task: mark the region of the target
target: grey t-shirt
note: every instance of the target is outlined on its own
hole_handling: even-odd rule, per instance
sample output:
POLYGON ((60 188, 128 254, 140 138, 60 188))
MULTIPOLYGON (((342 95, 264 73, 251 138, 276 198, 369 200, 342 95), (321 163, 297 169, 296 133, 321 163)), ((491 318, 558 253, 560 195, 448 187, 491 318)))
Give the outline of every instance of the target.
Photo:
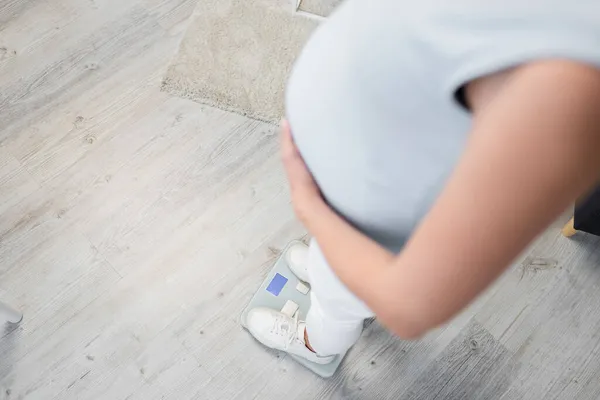
POLYGON ((317 30, 298 59, 289 82, 286 97, 286 110, 297 145, 330 204, 362 231, 392 250, 399 250, 410 233, 435 200, 461 154, 470 128, 471 117, 456 99, 457 90, 473 79, 533 60, 564 57, 600 67, 600 0, 518 0, 495 1, 467 0, 445 1, 369 0, 346 0, 327 22, 317 30))

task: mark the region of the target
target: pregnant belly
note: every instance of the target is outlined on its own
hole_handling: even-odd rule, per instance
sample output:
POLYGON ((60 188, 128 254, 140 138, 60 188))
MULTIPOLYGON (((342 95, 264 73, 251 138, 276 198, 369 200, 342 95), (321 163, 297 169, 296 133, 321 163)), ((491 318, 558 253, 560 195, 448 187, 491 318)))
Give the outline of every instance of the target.
POLYGON ((416 136, 398 135, 409 130, 403 128, 405 121, 395 113, 382 115, 381 98, 377 97, 377 91, 371 91, 364 75, 366 61, 348 40, 348 36, 343 31, 348 24, 338 24, 343 15, 338 14, 318 30, 301 54, 295 66, 286 91, 286 113, 298 148, 329 204, 356 227, 390 249, 399 250, 416 223, 423 207, 421 200, 431 186, 431 178, 437 179, 437 172, 431 170, 429 165, 421 166, 415 152, 416 136), (415 179, 414 169, 420 169, 419 179, 415 179))
POLYGON ((301 60, 288 84, 286 99, 286 110, 295 142, 307 165, 328 202, 339 212, 349 219, 358 219, 363 208, 362 202, 364 191, 361 184, 364 167, 364 157, 358 138, 349 130, 347 113, 343 109, 348 106, 338 99, 336 94, 338 90, 332 82, 321 82, 320 74, 312 74, 312 69, 301 60))
POLYGON ((338 82, 325 82, 310 73, 313 69, 300 64, 289 82, 287 94, 287 115, 298 148, 328 203, 340 214, 361 231, 393 251, 399 251, 415 224, 418 191, 405 185, 416 183, 406 174, 410 171, 402 166, 403 160, 398 158, 399 152, 393 150, 394 144, 390 143, 386 149, 374 138, 373 129, 378 129, 373 121, 369 122, 368 112, 355 101, 356 96, 338 82))

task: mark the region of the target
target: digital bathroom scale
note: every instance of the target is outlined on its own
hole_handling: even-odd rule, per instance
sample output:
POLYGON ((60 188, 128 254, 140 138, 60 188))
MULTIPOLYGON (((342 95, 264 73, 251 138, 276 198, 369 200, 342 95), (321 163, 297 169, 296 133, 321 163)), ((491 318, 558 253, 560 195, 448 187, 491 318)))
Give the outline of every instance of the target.
MULTIPOLYGON (((300 281, 293 273, 288 266, 286 260, 286 255, 289 249, 293 246, 299 245, 306 246, 305 244, 299 241, 292 241, 285 249, 242 313, 241 318, 241 323, 244 328, 247 328, 245 322, 246 316, 249 310, 258 307, 265 307, 288 313, 290 315, 290 311, 299 313, 298 320, 305 320, 308 311, 310 307, 310 292, 306 292, 309 287, 309 285, 300 281), (294 310, 296 304, 298 310, 294 310)), ((342 361, 346 353, 334 357, 336 358, 330 363, 322 365, 311 362, 303 358, 290 354, 292 358, 318 375, 327 378, 332 376, 338 368, 342 361)))

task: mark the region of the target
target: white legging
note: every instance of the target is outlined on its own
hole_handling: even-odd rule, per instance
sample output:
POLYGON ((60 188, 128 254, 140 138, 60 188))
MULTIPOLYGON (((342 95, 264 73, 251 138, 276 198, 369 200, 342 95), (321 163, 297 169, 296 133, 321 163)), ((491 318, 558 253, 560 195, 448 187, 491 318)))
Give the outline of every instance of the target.
POLYGON ((311 307, 306 318, 306 328, 310 344, 318 354, 326 355, 339 354, 345 352, 358 340, 363 328, 363 321, 374 315, 364 303, 346 288, 333 272, 327 263, 315 240, 310 243, 308 262, 308 272, 311 283, 311 307))

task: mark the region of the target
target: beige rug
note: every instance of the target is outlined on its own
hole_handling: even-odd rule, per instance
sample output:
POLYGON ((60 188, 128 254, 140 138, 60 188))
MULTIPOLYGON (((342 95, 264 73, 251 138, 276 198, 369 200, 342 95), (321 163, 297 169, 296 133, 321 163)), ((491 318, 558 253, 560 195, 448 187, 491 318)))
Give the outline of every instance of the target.
POLYGON ((333 11, 343 0, 301 0, 297 10, 301 11, 319 16, 326 17, 330 15, 333 11))
POLYGON ((305 3, 300 4, 301 13, 296 12, 297 0, 200 0, 178 52, 168 70, 163 82, 162 89, 175 95, 249 116, 263 121, 278 122, 284 113, 283 101, 284 89, 292 64, 312 32, 318 24, 321 17, 310 18, 312 12, 326 13, 333 8, 323 4, 339 3, 339 0, 325 0, 320 4, 315 0, 302 0, 319 6, 312 9, 305 3))

